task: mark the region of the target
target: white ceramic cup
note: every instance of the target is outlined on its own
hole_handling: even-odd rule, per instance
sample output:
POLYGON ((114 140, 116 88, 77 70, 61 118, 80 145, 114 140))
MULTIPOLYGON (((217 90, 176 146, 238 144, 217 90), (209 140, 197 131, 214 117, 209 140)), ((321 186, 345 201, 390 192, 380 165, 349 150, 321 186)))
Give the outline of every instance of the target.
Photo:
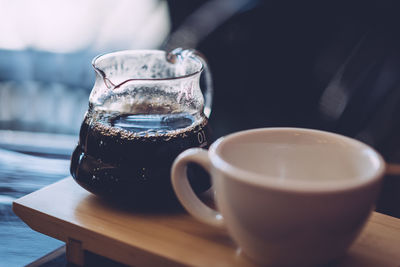
POLYGON ((381 156, 372 148, 356 140, 336 134, 316 130, 293 128, 266 128, 238 132, 219 139, 211 145, 209 151, 197 148, 186 150, 174 162, 171 174, 173 187, 178 198, 187 211, 201 221, 216 226, 226 226, 231 236, 247 256, 259 263, 270 265, 312 265, 330 262, 343 256, 348 248, 359 233, 374 207, 379 192, 385 165, 381 156), (217 210, 208 207, 198 199, 191 188, 186 175, 186 167, 189 162, 195 162, 204 167, 211 175, 217 210))

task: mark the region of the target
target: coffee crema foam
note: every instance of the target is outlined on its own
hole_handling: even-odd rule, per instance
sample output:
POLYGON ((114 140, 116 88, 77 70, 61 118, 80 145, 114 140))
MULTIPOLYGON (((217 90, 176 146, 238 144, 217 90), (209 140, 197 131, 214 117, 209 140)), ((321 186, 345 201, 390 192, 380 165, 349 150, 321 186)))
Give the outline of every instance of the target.
POLYGON ((91 129, 100 133, 103 135, 110 136, 118 137, 122 139, 130 140, 139 139, 137 138, 165 137, 166 141, 172 138, 177 138, 186 137, 188 132, 192 132, 205 127, 208 123, 208 120, 204 117, 192 122, 191 125, 184 128, 175 129, 166 131, 162 130, 159 131, 155 130, 133 131, 118 127, 112 126, 110 120, 118 116, 125 115, 121 114, 117 115, 115 112, 113 115, 102 113, 95 113, 94 115, 86 114, 84 121, 91 129))

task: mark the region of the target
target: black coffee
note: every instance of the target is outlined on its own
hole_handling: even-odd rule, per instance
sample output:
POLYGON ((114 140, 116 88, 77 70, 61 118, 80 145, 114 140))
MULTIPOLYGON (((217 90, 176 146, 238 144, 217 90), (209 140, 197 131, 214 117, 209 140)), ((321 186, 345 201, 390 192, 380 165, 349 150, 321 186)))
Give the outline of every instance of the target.
MULTIPOLYGON (((79 143, 72 155, 70 172, 78 183, 92 193, 106 197, 128 201, 133 201, 142 206, 150 205, 175 199, 170 180, 170 169, 175 158, 183 151, 192 147, 201 147, 208 148, 209 140, 209 130, 206 117, 195 120, 191 115, 182 113, 166 115, 110 114, 101 113, 94 116, 89 112, 81 126, 79 143)), ((210 184, 208 175, 199 167, 191 164, 188 169, 188 177, 195 192, 202 192, 209 188, 210 184)))

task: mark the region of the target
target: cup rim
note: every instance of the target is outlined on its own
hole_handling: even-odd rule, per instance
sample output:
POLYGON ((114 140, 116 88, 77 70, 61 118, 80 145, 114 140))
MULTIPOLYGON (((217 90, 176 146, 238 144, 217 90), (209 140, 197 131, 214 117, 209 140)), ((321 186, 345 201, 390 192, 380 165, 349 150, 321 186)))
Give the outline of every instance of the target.
POLYGON ((269 128, 262 128, 240 131, 220 138, 212 144, 209 150, 209 156, 213 166, 228 177, 244 183, 282 191, 291 191, 309 193, 323 193, 350 190, 370 185, 379 182, 382 178, 386 168, 385 162, 382 156, 372 147, 362 142, 355 139, 338 134, 325 131, 304 128, 284 127, 273 127, 269 128), (282 131, 287 132, 297 132, 322 135, 337 138, 342 141, 360 146, 368 150, 376 161, 377 167, 374 171, 360 179, 340 180, 319 182, 315 182, 304 180, 288 180, 274 179, 274 177, 269 175, 264 175, 237 167, 226 161, 220 153, 221 147, 227 142, 244 135, 253 134, 260 134, 264 132, 274 132, 282 131))

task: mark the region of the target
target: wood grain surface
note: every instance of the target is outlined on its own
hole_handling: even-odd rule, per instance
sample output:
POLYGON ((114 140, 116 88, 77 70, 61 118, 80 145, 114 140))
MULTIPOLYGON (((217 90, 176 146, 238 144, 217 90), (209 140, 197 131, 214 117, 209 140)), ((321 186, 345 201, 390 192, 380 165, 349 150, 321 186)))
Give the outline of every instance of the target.
MULTIPOLYGON (((87 250, 125 264, 139 266, 254 266, 256 265, 241 254, 225 230, 212 227, 198 222, 181 209, 165 212, 145 212, 128 208, 122 208, 108 203, 87 192, 75 183, 72 178, 67 178, 17 200, 13 203, 13 210, 21 219, 33 229, 67 243, 67 257, 69 243, 73 256, 73 261, 83 263, 80 250, 87 250)), ((345 258, 338 261, 334 266, 400 266, 400 219, 395 218, 374 212, 370 218, 362 233, 350 249, 345 258)))

